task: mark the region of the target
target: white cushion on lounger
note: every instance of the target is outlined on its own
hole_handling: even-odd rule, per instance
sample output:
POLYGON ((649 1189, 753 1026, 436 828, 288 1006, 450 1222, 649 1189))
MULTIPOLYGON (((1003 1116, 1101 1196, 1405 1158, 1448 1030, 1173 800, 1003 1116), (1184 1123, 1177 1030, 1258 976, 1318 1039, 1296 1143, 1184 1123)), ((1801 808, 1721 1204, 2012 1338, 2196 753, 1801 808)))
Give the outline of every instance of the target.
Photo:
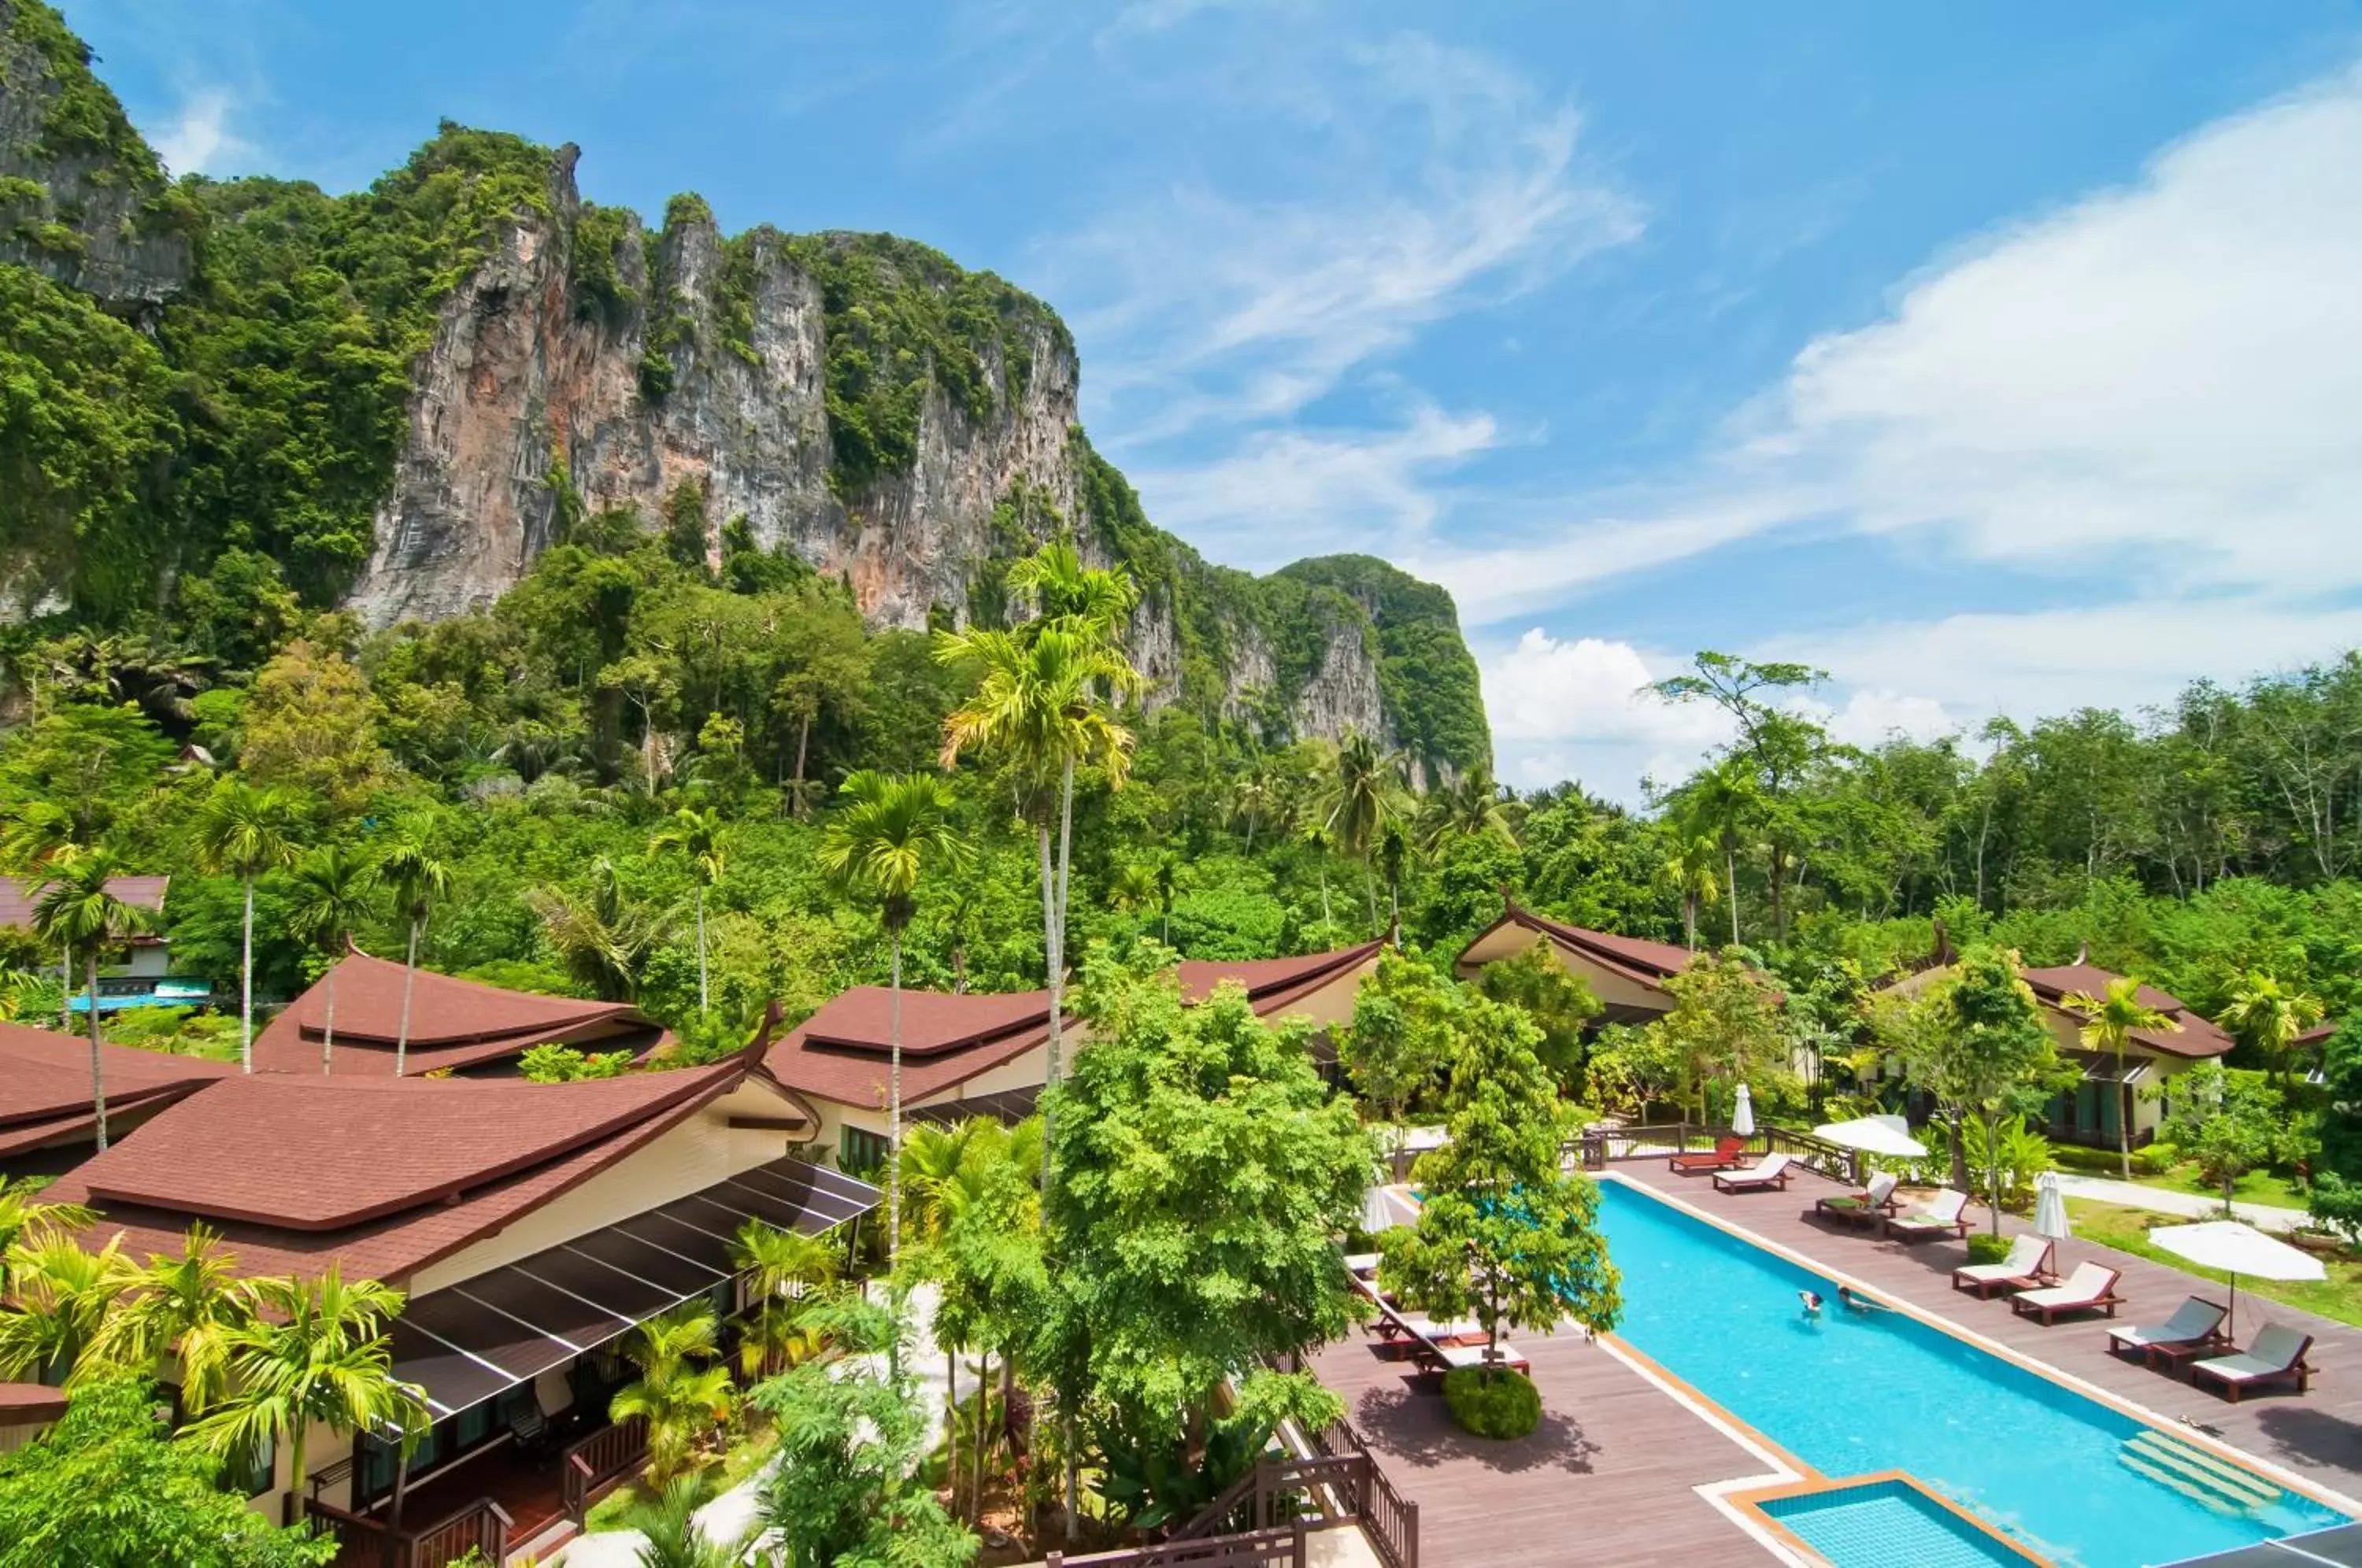
POLYGON ((2185 1299, 2168 1320, 2161 1324, 2116 1327, 2108 1331, 2109 1338, 2122 1344, 2139 1345, 2184 1343, 2200 1340, 2217 1330, 2225 1317, 2224 1309, 2193 1297, 2185 1299))
POLYGON ((2018 1302, 2037 1307, 2064 1308, 2096 1302, 2112 1291, 2118 1277, 2117 1273, 2100 1264, 2087 1261, 2078 1264, 2072 1275, 2059 1286, 2023 1292, 2015 1298, 2018 1302))
MULTIPOLYGON (((1459 1347, 1436 1346, 1437 1353, 1452 1369, 1486 1364, 1486 1345, 1477 1344, 1459 1347)), ((1499 1357, 1492 1364, 1505 1364, 1527 1359, 1513 1346, 1504 1342, 1499 1347, 1499 1357)))
POLYGON ((2305 1336, 2281 1325, 2269 1324, 2257 1333, 2250 1351, 2199 1363, 2198 1364, 2230 1381, 2238 1382, 2285 1373, 2297 1362, 2304 1347, 2305 1336))
POLYGON ((2030 1276, 2049 1253, 2049 1243, 2030 1233, 2022 1233, 2014 1239, 2007 1257, 2000 1263, 1966 1265, 1955 1271, 1958 1276, 1978 1282, 1994 1281, 2030 1276))

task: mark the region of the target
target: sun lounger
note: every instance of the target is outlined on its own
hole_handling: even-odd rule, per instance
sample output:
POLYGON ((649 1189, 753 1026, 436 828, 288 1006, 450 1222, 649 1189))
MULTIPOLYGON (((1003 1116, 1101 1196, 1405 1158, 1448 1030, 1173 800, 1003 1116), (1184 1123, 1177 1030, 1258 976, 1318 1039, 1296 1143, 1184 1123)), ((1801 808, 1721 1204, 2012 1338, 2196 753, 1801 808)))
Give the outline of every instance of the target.
POLYGON ((1498 1354, 1488 1362, 1485 1344, 1482 1342, 1466 1344, 1440 1344, 1429 1341, 1428 1348, 1443 1370, 1448 1371, 1489 1364, 1530 1375, 1530 1361, 1512 1345, 1505 1342, 1498 1348, 1498 1354))
POLYGON ((1375 1275, 1383 1254, 1377 1253, 1345 1253, 1342 1260, 1350 1274, 1357 1277, 1368 1277, 1375 1275))
POLYGON ((1790 1176, 1791 1155, 1773 1153, 1754 1167, 1738 1171, 1719 1171, 1713 1174, 1712 1180, 1716 1190, 1731 1193, 1775 1188, 1784 1190, 1790 1176))
POLYGON ((2167 1320, 2161 1324, 2113 1326, 2106 1331, 2106 1344, 2112 1353, 2134 1353, 2146 1360, 2154 1360, 2149 1352, 2158 1349, 2180 1349, 2221 1341, 2225 1308, 2193 1296, 2185 1299, 2167 1320))
POLYGON ((1952 1271, 1951 1283, 1954 1289, 1970 1289, 1982 1300, 1994 1289, 2025 1290, 2048 1285, 2053 1248, 2051 1242, 2028 1232, 2014 1237, 2007 1257, 1999 1263, 1964 1265, 1952 1271))
POLYGON ((1871 1176, 1866 1189, 1856 1193, 1819 1198, 1806 1218, 1825 1216, 1851 1224, 1873 1223, 1896 1209, 1893 1195, 1900 1180, 1893 1173, 1875 1172, 1871 1176))
POLYGON ((1727 1136, 1718 1140, 1714 1151, 1699 1153, 1678 1153, 1669 1156, 1669 1169, 1675 1174, 1691 1175, 1736 1168, 1741 1164, 1745 1142, 1735 1136, 1727 1136))
POLYGON ((2221 1384, 2227 1399, 2235 1404, 2247 1390, 2279 1381, 2294 1381, 2301 1395, 2307 1392, 2312 1370, 2304 1359, 2313 1339, 2279 1324, 2268 1324, 2257 1333, 2249 1352, 2192 1363, 2192 1384, 2210 1379, 2221 1384))
POLYGON ((1940 1187, 1933 1198, 1914 1208, 1886 1218, 1882 1223, 1883 1234, 1914 1241, 1934 1236, 1965 1237, 1970 1225, 1965 1217, 1967 1196, 1953 1189, 1940 1187))
POLYGON ((2120 1272, 2089 1261, 2079 1264, 2071 1275, 2059 1286, 2026 1290, 2011 1298, 2013 1310, 2021 1315, 2038 1316, 2045 1328, 2051 1325, 2059 1313, 2100 1309, 2112 1318, 2122 1300, 2114 1290, 2121 1276, 2120 1272))

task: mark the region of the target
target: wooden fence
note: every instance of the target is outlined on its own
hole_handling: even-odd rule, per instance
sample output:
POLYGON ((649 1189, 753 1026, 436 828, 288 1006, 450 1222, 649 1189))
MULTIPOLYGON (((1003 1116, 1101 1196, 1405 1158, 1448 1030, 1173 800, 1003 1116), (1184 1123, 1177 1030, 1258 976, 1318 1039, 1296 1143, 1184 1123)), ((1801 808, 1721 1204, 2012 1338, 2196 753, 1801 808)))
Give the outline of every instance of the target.
POLYGON ((1388 1568, 1418 1568, 1418 1506, 1400 1497, 1351 1426, 1340 1420, 1312 1437, 1309 1457, 1265 1458, 1169 1540, 1156 1545, 1073 1556, 1051 1551, 1045 1568, 1307 1568, 1309 1536, 1330 1529, 1360 1528, 1388 1568))
MULTIPOLYGON (((1674 1153, 1711 1151, 1722 1138, 1739 1136, 1724 1127, 1683 1121, 1586 1129, 1573 1147, 1585 1170, 1600 1170, 1613 1161, 1666 1157, 1674 1153)), ((1800 1164, 1838 1180, 1858 1186, 1862 1178, 1860 1153, 1801 1131, 1768 1126, 1739 1140, 1749 1154, 1786 1153, 1800 1164)))
POLYGON ((589 1508, 605 1491, 641 1467, 647 1458, 647 1422, 645 1417, 632 1417, 591 1433, 565 1449, 559 1457, 561 1504, 565 1516, 579 1527, 586 1524, 589 1508))
POLYGON ((444 1568, 477 1551, 491 1564, 503 1562, 509 1547, 510 1517, 491 1498, 480 1498, 424 1529, 394 1530, 384 1521, 355 1514, 314 1498, 304 1504, 305 1516, 339 1542, 338 1568, 444 1568))

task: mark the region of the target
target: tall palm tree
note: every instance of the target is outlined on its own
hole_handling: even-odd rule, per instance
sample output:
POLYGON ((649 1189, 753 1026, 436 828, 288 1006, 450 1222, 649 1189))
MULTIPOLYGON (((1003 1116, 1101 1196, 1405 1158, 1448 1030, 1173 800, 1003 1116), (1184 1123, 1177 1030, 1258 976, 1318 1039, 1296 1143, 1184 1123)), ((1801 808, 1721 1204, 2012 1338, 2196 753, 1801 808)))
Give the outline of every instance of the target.
POLYGON ((951 820, 956 799, 944 780, 930 775, 887 776, 866 768, 848 776, 839 791, 845 804, 827 826, 819 853, 820 865, 850 893, 876 900, 891 947, 889 1006, 889 1128, 888 1158, 889 1264, 899 1261, 900 1239, 901 1055, 900 996, 902 937, 915 913, 918 889, 934 874, 956 873, 969 862, 967 847, 951 820))
POLYGON ((650 851, 661 855, 678 855, 689 861, 694 880, 701 1012, 704 1016, 709 1005, 705 905, 707 889, 718 882, 726 871, 729 834, 720 812, 711 807, 701 811, 681 806, 650 839, 650 851))
POLYGON ((1682 899, 1686 944, 1694 953, 1697 947, 1697 931, 1702 907, 1717 897, 1720 889, 1715 873, 1719 851, 1713 838, 1681 832, 1678 828, 1671 828, 1672 842, 1659 867, 1659 878, 1677 890, 1682 899))
POLYGON ((32 1381, 63 1381, 76 1371, 102 1331, 109 1312, 137 1271, 114 1240, 94 1253, 61 1230, 45 1228, 12 1244, 7 1253, 8 1304, 0 1313, 0 1378, 32 1381))
POLYGON ((2284 986, 2275 976, 2260 971, 2249 971, 2242 977, 2218 1021, 2258 1050, 2285 1087, 2295 1041, 2308 1029, 2321 1021, 2325 1013, 2324 1003, 2317 997, 2284 986))
MULTIPOLYGON (((38 799, 21 803, 11 814, 5 831, 0 831, 0 861, 10 872, 26 876, 32 891, 37 889, 44 868, 54 858, 77 847, 76 823, 72 813, 51 801, 38 799)), ((61 948, 60 1027, 70 1032, 72 1025, 70 1003, 73 989, 73 956, 71 951, 61 948)))
POLYGON ((1387 827, 1403 813, 1405 799, 1399 756, 1381 751, 1372 737, 1354 731, 1336 749, 1334 769, 1323 800, 1322 823, 1341 852, 1363 862, 1368 920, 1374 935, 1378 924, 1374 899, 1374 861, 1387 827))
POLYGON ((116 899, 109 885, 122 871, 112 851, 99 848, 61 856, 50 865, 50 878, 34 902, 33 923, 38 935, 79 955, 84 975, 96 1147, 102 1154, 110 1146, 96 983, 98 967, 105 953, 133 934, 154 930, 160 921, 155 911, 116 899))
MULTIPOLYGON (((978 684, 972 697, 946 718, 942 763, 948 769, 969 746, 997 750, 1009 764, 1019 789, 1019 811, 1035 828, 1043 902, 1050 1009, 1044 1082, 1054 1085, 1059 1080, 1062 1051, 1065 911, 1070 855, 1072 784, 1078 765, 1098 765, 1112 787, 1120 787, 1129 770, 1133 737, 1112 715, 1100 691, 1103 683, 1120 696, 1137 689, 1141 679, 1114 643, 1109 629, 1059 622, 1027 628, 1021 633, 982 628, 939 635, 938 658, 977 673, 978 684)), ((1046 1139, 1043 1181, 1050 1180, 1046 1139)))
POLYGON ((378 869, 346 847, 330 842, 305 854, 294 866, 290 926, 292 933, 323 955, 328 966, 325 973, 326 1015, 321 1062, 323 1076, 331 1074, 336 1010, 336 977, 354 929, 374 914, 378 887, 378 869))
POLYGON ((190 1416, 202 1415, 228 1393, 229 1370, 238 1334, 252 1324, 252 1296, 235 1274, 235 1257, 223 1248, 219 1235, 200 1223, 190 1227, 180 1255, 151 1254, 147 1266, 127 1274, 117 1299, 96 1333, 77 1374, 117 1369, 149 1377, 169 1355, 180 1366, 182 1407, 190 1416))
POLYGON ((296 853, 294 835, 300 825, 292 798, 278 790, 255 787, 233 777, 219 779, 196 810, 193 832, 198 864, 210 874, 237 876, 242 885, 243 903, 240 983, 240 1058, 244 1071, 252 1072, 252 996, 254 890, 259 877, 290 864, 296 853))
POLYGON ((1753 768, 1743 757, 1732 756, 1701 771, 1684 789, 1672 813, 1674 831, 1683 836, 1707 838, 1718 846, 1724 860, 1724 889, 1729 900, 1731 943, 1740 942, 1738 899, 1736 878, 1736 853, 1747 827, 1754 822, 1763 801, 1753 768))
POLYGON ((636 997, 645 963, 667 932, 668 918, 631 900, 613 860, 602 855, 591 863, 589 890, 579 894, 562 889, 535 889, 526 897, 542 922, 544 933, 571 977, 605 1000, 630 1001, 636 997))
POLYGON ((1329 890, 1326 875, 1330 858, 1335 849, 1334 835, 1324 820, 1316 817, 1307 822, 1297 835, 1298 840, 1314 858, 1322 910, 1322 923, 1325 930, 1333 924, 1329 890))
POLYGON ((1381 835, 1377 856, 1389 892, 1388 937, 1396 947, 1401 945, 1400 889, 1409 853, 1409 841, 1399 820, 1387 823, 1381 835))
POLYGON ((711 1498, 711 1491, 703 1476, 691 1472, 672 1478, 653 1498, 643 1500, 625 1509, 621 1518, 624 1528, 639 1530, 645 1540, 636 1551, 637 1568, 740 1568, 753 1554, 765 1528, 758 1522, 749 1525, 734 1538, 724 1540, 710 1537, 697 1514, 711 1498))
POLYGON ((416 1388, 392 1376, 388 1328, 404 1303, 401 1291, 373 1281, 346 1281, 334 1263, 316 1281, 269 1277, 250 1282, 253 1319, 227 1332, 230 1393, 188 1431, 192 1441, 220 1455, 259 1458, 275 1441, 289 1445, 292 1494, 301 1498, 307 1488, 306 1439, 315 1422, 340 1433, 397 1431, 411 1441, 425 1431, 431 1418, 416 1388))
POLYGON ((1479 765, 1429 792, 1420 815, 1421 846, 1432 855, 1452 842, 1464 837, 1485 837, 1513 846, 1517 841, 1508 806, 1489 767, 1479 765))
POLYGON ((686 1302, 641 1325, 625 1342, 624 1355, 641 1373, 638 1379, 614 1394, 609 1411, 618 1419, 640 1417, 647 1419, 651 1477, 660 1483, 681 1469, 699 1445, 728 1416, 735 1393, 726 1366, 712 1364, 719 1352, 717 1323, 710 1304, 698 1300, 686 1302))
POLYGON ((2125 1083, 2127 1047, 2135 1032, 2179 1032, 2182 1026, 2169 1014, 2149 1007, 2139 999, 2140 983, 2133 977, 2119 977, 2107 984, 2103 997, 2080 991, 2062 997, 2062 1005, 2085 1019, 2078 1033, 2085 1048, 2113 1054, 2115 1061, 2118 1128, 2121 1176, 2128 1181, 2132 1176, 2129 1154, 2132 1102, 2129 1088, 2125 1083))
POLYGON ((422 839, 408 835, 394 842, 381 856, 377 868, 380 880, 388 889, 408 926, 404 979, 397 1036, 396 1077, 405 1074, 413 994, 420 944, 433 904, 449 895, 451 874, 445 863, 433 856, 422 839))
POLYGON ((838 1246, 822 1237, 784 1231, 751 1220, 739 1231, 732 1246, 733 1262, 746 1274, 750 1298, 762 1303, 742 1335, 740 1353, 741 1375, 751 1379, 779 1369, 778 1363, 800 1361, 818 1348, 816 1336, 804 1321, 811 1289, 833 1284, 840 1267, 838 1246))

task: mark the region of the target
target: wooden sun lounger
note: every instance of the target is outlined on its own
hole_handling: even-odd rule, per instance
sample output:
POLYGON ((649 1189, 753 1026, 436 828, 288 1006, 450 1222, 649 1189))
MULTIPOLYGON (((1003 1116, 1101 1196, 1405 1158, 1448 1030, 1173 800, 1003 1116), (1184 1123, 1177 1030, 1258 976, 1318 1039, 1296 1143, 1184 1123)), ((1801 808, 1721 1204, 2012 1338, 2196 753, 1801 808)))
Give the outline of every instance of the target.
POLYGON ((1771 1154, 1758 1165, 1745 1170, 1716 1172, 1711 1178, 1716 1190, 1729 1193, 1772 1189, 1784 1190, 1791 1176, 1791 1156, 1783 1153, 1771 1154))
POLYGON ((2314 1339, 2279 1324, 2268 1324, 2256 1335, 2250 1351, 2191 1364, 2192 1385, 2208 1379, 2219 1383, 2227 1400, 2236 1404, 2246 1390, 2283 1381, 2294 1381, 2300 1396, 2309 1392, 2310 1378, 2314 1370, 2304 1360, 2314 1339))
POLYGON ((2124 1299, 2114 1292, 2121 1272, 2088 1261, 2081 1263, 2062 1285, 2023 1291, 2010 1299, 2014 1313, 2038 1317, 2044 1327, 2051 1326, 2059 1313, 2103 1309, 2112 1319, 2124 1299))
POLYGON ((1675 1174, 1693 1175, 1737 1168, 1742 1162, 1744 1141, 1735 1136, 1726 1136, 1718 1141, 1714 1151, 1698 1153, 1678 1153, 1669 1156, 1669 1170, 1675 1174))
POLYGON ((1826 1217, 1841 1221, 1849 1226, 1874 1225, 1898 1210, 1899 1205, 1893 1196, 1900 1182, 1893 1173, 1875 1172, 1864 1191, 1820 1198, 1804 1217, 1809 1219, 1826 1217))
POLYGON ((1970 1225, 1965 1215, 1967 1197, 1952 1188, 1941 1188, 1934 1198, 1917 1208, 1884 1218, 1882 1227, 1882 1234, 1910 1242, 1938 1235, 1964 1239, 1970 1225))
POLYGON ((1498 1357, 1488 1362, 1486 1358, 1486 1344, 1480 1339, 1474 1343, 1450 1343, 1423 1340, 1422 1359, 1431 1362, 1437 1369, 1444 1372, 1490 1364, 1530 1375, 1532 1364, 1516 1347, 1504 1341, 1500 1345, 1498 1357))
POLYGON ((1990 1264, 1969 1264, 1953 1270, 1951 1276, 1952 1288, 1972 1290, 1979 1299, 1987 1299, 1995 1289, 2025 1290, 2047 1286, 2056 1282, 2050 1269, 2054 1250, 2052 1242, 2030 1233, 2022 1233, 2013 1240, 2007 1259, 1990 1264))
POLYGON ((2161 1352, 2185 1354, 2194 1348, 2220 1344, 2227 1354, 2231 1348, 2222 1330, 2227 1312, 2222 1305, 2192 1296, 2184 1300, 2168 1320, 2161 1324, 2113 1326, 2106 1331, 2106 1345, 2112 1355, 2131 1353, 2155 1366, 2161 1352))

